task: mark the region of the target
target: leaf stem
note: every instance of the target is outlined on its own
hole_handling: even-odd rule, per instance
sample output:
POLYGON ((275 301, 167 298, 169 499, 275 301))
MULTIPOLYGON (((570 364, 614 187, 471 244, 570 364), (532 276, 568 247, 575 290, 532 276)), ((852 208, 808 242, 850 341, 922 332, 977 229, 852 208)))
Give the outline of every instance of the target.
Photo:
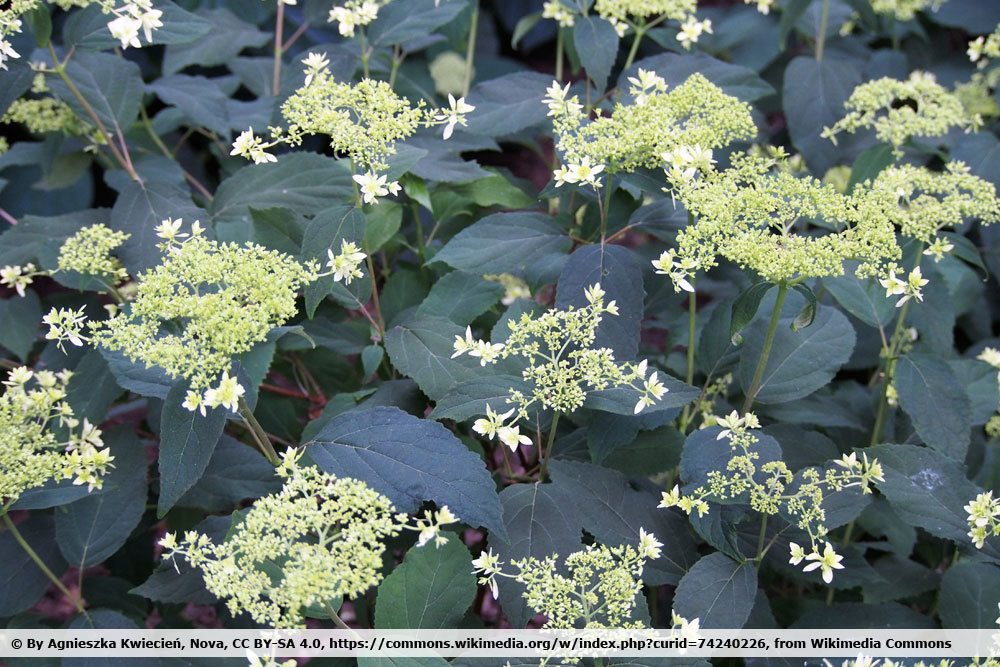
POLYGON ((830 0, 823 0, 821 12, 820 23, 817 31, 815 45, 815 58, 817 62, 822 61, 824 52, 827 28, 828 28, 830 0))
POLYGON ((889 342, 889 347, 885 350, 886 366, 874 425, 870 440, 870 445, 878 444, 881 438, 888 409, 888 388, 892 385, 896 363, 901 347, 907 314, 912 301, 907 301, 901 308, 894 330, 889 342))
POLYGON ((556 56, 555 75, 556 81, 562 82, 564 71, 564 41, 563 30, 560 26, 557 30, 557 36, 556 47, 557 51, 556 56))
POLYGON ((758 542, 756 559, 758 570, 765 552, 764 546, 765 547, 766 532, 768 521, 768 515, 763 513, 758 538, 758 542))
POLYGON ((632 65, 637 54, 640 43, 644 36, 646 31, 645 27, 639 27, 634 27, 635 35, 628 53, 627 58, 623 67, 623 71, 626 71, 632 65))
POLYGON ((274 43, 274 60, 272 78, 272 94, 276 96, 280 90, 280 85, 283 50, 283 36, 284 26, 285 4, 283 0, 278 0, 277 5, 276 25, 274 43))
POLYGON ((249 428, 252 436, 256 444, 262 453, 272 465, 277 466, 281 463, 280 459, 271 444, 270 439, 266 432, 256 419, 250 407, 246 402, 244 398, 240 396, 238 409, 241 416, 249 428))
POLYGON ((16 541, 30 558, 61 593, 69 600, 70 600, 79 613, 86 614, 86 611, 80 598, 69 591, 59 578, 54 574, 37 553, 25 539, 9 516, 5 509, 2 515, 3 521, 16 541))
POLYGON ((475 52, 477 37, 479 16, 480 10, 479 1, 474 4, 470 24, 470 30, 467 45, 467 49, 465 63, 465 72, 463 88, 463 97, 468 95, 470 90, 473 78, 475 52))
POLYGON ((764 372, 771 352, 782 309, 788 290, 788 285, 785 281, 778 284, 778 289, 763 347, 751 384, 742 407, 742 413, 745 414, 749 412, 760 390, 764 372))
POLYGON ((554 413, 543 455, 540 461, 540 478, 544 479, 547 474, 549 461, 551 456, 558 424, 561 414, 559 411, 554 413))

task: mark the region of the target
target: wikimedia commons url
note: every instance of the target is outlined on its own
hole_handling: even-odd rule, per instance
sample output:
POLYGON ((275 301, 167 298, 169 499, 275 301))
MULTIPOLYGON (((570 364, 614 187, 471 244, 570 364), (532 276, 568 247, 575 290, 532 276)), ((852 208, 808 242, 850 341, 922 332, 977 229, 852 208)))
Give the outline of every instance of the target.
POLYGON ((1000 639, 995 630, 856 630, 848 629, 798 630, 710 630, 681 634, 667 630, 199 630, 0 630, 0 657, 242 657, 248 654, 283 657, 512 657, 537 658, 605 656, 614 657, 716 657, 855 658, 860 654, 874 658, 967 658, 1000 654, 1000 639))

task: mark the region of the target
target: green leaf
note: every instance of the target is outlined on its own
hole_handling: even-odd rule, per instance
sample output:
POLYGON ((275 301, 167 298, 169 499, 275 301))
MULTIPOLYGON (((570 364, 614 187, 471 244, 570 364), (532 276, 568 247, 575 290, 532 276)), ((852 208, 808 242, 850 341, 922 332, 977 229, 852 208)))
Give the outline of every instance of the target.
POLYGON ((315 154, 301 152, 283 156, 277 163, 245 166, 220 184, 210 209, 220 240, 238 242, 249 240, 251 232, 250 208, 265 208, 284 207, 302 215, 313 215, 340 202, 351 203, 354 197, 351 175, 345 162, 315 154))
POLYGON ((948 362, 957 379, 964 388, 968 396, 971 410, 971 425, 978 426, 985 424, 997 411, 1000 400, 1000 389, 998 385, 996 369, 985 363, 972 359, 956 359, 948 362))
MULTIPOLYGON (((719 439, 718 435, 721 431, 721 427, 709 427, 693 431, 685 440, 680 463, 680 473, 686 490, 708 483, 710 472, 726 472, 728 463, 734 454, 728 439, 719 439)), ((758 458, 756 462, 758 469, 764 464, 774 461, 782 460, 782 453, 780 445, 772 436, 761 433, 757 433, 758 442, 753 446, 758 458)), ((745 504, 745 494, 742 494, 719 504, 745 504)), ((759 472, 754 478, 763 484, 769 476, 765 473, 759 472)))
POLYGON ((26 361, 36 339, 39 324, 42 318, 41 304, 37 294, 33 291, 28 290, 23 298, 16 295, 0 301, 0 320, 3 324, 0 328, 0 346, 7 349, 22 361, 26 361))
MULTIPOLYGON (((118 133, 122 134, 131 127, 138 117, 144 87, 139 68, 135 63, 110 54, 81 52, 75 55, 66 66, 65 73, 75 86, 80 95, 103 125, 113 136, 109 138, 118 141, 118 133)), ((61 79, 53 78, 49 84, 55 95, 68 104, 80 118, 90 121, 90 116, 77 97, 61 79)))
POLYGON ((209 79, 205 77, 176 74, 159 78, 148 85, 148 89, 153 92, 164 102, 175 107, 182 112, 192 127, 208 129, 223 137, 228 137, 233 130, 242 130, 247 129, 241 118, 231 118, 231 112, 236 110, 224 89, 228 82, 222 79, 209 79))
MULTIPOLYGON (((169 562, 161 562, 145 582, 129 592, 139 595, 155 602, 188 604, 212 604, 218 601, 216 596, 206 590, 201 571, 192 567, 182 558, 176 558, 169 562)), ((208 536, 215 544, 224 541, 231 524, 231 516, 210 516, 194 526, 194 530, 208 536)))
POLYGON ((701 627, 708 629, 714 628, 737 629, 742 628, 749 617, 757 591, 757 572, 752 561, 738 563, 722 553, 713 553, 701 558, 681 580, 675 592, 674 608, 678 614, 687 619, 699 618, 701 627))
POLYGON ((32 83, 35 73, 22 61, 15 61, 8 64, 8 70, 0 71, 0 114, 4 114, 12 102, 20 97, 31 88, 32 83))
POLYGON ((511 41, 511 48, 516 49, 519 41, 538 24, 542 17, 542 12, 534 12, 523 16, 518 21, 513 31, 511 41))
POLYGON ((147 460, 143 446, 130 431, 120 429, 104 434, 106 445, 114 457, 114 466, 104 480, 104 486, 99 494, 89 495, 68 505, 57 508, 55 514, 55 534, 61 552, 68 561, 82 569, 100 563, 118 551, 139 523, 145 510, 147 491, 147 460))
POLYGON ((621 361, 634 359, 638 353, 640 327, 644 312, 644 295, 642 267, 636 254, 623 246, 603 244, 595 244, 580 247, 570 255, 559 278, 557 289, 556 308, 565 309, 570 306, 581 307, 588 304, 584 291, 598 282, 606 293, 605 304, 616 300, 619 312, 618 316, 604 315, 598 327, 593 347, 607 347, 612 349, 617 360, 621 361))
POLYGON ((160 182, 136 182, 132 181, 122 190, 111 212, 110 228, 129 233, 129 237, 115 253, 133 277, 160 264, 163 256, 157 245, 163 240, 157 237, 155 229, 167 218, 183 219, 188 226, 196 220, 205 220, 207 216, 203 210, 193 204, 189 194, 172 183, 160 182))
POLYGON ((839 146, 820 135, 824 128, 832 125, 845 114, 843 104, 855 87, 862 82, 861 74, 852 63, 829 56, 818 62, 810 56, 798 56, 791 61, 785 71, 782 95, 789 133, 793 144, 801 152, 807 163, 816 172, 822 174, 837 162, 843 151, 842 145, 849 141, 848 137, 842 134, 838 138, 839 146))
POLYGON ((846 262, 845 267, 845 274, 841 276, 823 278, 822 283, 841 306, 851 314, 870 326, 877 328, 885 327, 892 321, 896 314, 895 302, 885 297, 885 291, 874 278, 859 279, 854 272, 858 262, 846 262))
POLYGON ((471 555, 458 536, 451 533, 447 542, 439 547, 431 543, 421 547, 411 547, 402 563, 379 585, 374 615, 375 627, 379 629, 438 629, 459 627, 459 623, 476 596, 477 584, 470 567, 471 555))
POLYGON ((513 134, 545 122, 547 113, 545 105, 540 103, 552 81, 551 77, 535 72, 522 71, 512 73, 482 82, 474 87, 467 98, 467 102, 476 107, 476 112, 469 114, 466 132, 491 137, 500 137, 513 134))
POLYGON ((34 36, 36 44, 39 48, 44 48, 49 44, 52 33, 52 21, 49 8, 43 5, 36 7, 32 10, 25 13, 22 17, 34 36))
POLYGON ((799 19, 812 2, 814 0, 790 0, 782 6, 779 21, 779 39, 781 48, 784 49, 787 43, 788 37, 794 29, 799 19))
POLYGON ((464 335, 464 328, 448 320, 441 318, 422 317, 390 329, 385 335, 385 348, 393 365, 398 371, 414 380, 425 394, 433 400, 438 400, 453 386, 462 381, 471 380, 478 376, 478 363, 475 368, 465 358, 452 359, 454 337, 464 335))
MULTIPOLYGON (((631 416, 635 414, 634 409, 640 395, 635 389, 628 387, 618 387, 609 389, 593 391, 588 393, 584 404, 587 408, 620 415, 631 416)), ((643 410, 642 415, 655 413, 678 408, 688 404, 697 399, 701 392, 698 388, 691 386, 658 369, 657 376, 660 382, 667 388, 667 392, 659 401, 643 410)))
MULTIPOLYGON (((855 342, 855 333, 848 319, 834 308, 820 305, 813 325, 802 331, 792 331, 790 318, 781 318, 775 333, 772 349, 765 368, 757 401, 766 404, 789 402, 806 396, 827 385, 841 366, 850 358, 855 342)), ((756 320, 747 328, 738 372, 741 385, 745 390, 749 387, 762 351, 768 323, 762 318, 756 320)))
POLYGON ((93 423, 100 423, 104 418, 110 405, 123 393, 119 386, 107 362, 98 350, 92 349, 86 352, 80 362, 73 370, 73 375, 68 383, 67 400, 73 408, 77 419, 88 419, 93 423))
MULTIPOLYGON (((42 596, 50 584, 49 580, 17 542, 9 530, 4 530, 0 535, 0 561, 5 565, 0 571, 0 616, 9 617, 31 608, 42 596)), ((35 514, 17 526, 19 532, 50 570, 58 575, 62 573, 66 565, 53 538, 54 531, 51 517, 41 514, 35 514)))
MULTIPOLYGON (((905 523, 924 529, 933 535, 954 541, 969 550, 973 548, 967 537, 968 527, 964 506, 982 491, 967 479, 963 467, 960 463, 929 448, 910 445, 885 444, 866 449, 870 457, 875 457, 881 462, 884 472, 884 481, 874 483, 905 523)), ((979 552, 995 560, 1000 558, 1000 541, 992 537, 979 552)))
POLYGON ((17 225, 0 235, 0 265, 17 265, 34 261, 43 268, 51 270, 56 269, 59 250, 65 240, 85 226, 109 223, 109 209, 89 209, 63 215, 47 217, 26 215, 17 225))
POLYGON ((846 192, 851 193, 857 185, 876 178, 883 170, 893 164, 895 160, 892 147, 884 143, 879 143, 863 151, 854 162, 852 166, 846 192))
POLYGON ((304 221, 289 209, 277 208, 258 209, 251 207, 250 211, 253 223, 253 238, 254 242, 264 246, 293 256, 298 255, 303 246, 304 230, 304 221))
POLYGON ((927 354, 908 354, 897 361, 894 385, 898 393, 899 405, 909 416, 918 435, 927 445, 956 460, 963 461, 970 442, 971 418, 971 406, 967 393, 946 361, 927 354))
POLYGON ((964 629, 979 628, 995 628, 998 601, 1000 601, 1000 568, 994 565, 964 561, 951 566, 943 575, 938 599, 939 611, 943 627, 964 629))
POLYGON ((489 375, 474 378, 458 383, 449 389, 436 403, 434 410, 429 416, 435 419, 448 419, 458 422, 485 415, 487 405, 498 411, 501 406, 505 406, 512 389, 528 393, 528 383, 518 375, 489 375))
POLYGON ((465 524, 484 527, 495 533, 503 534, 500 504, 493 481, 483 462, 449 431, 436 422, 417 418, 396 408, 378 407, 370 409, 351 411, 333 418, 308 445, 308 455, 322 469, 332 474, 360 479, 390 498, 400 511, 415 512, 424 501, 433 501, 439 506, 447 505, 465 524))
POLYGON ((107 363, 110 370, 119 386, 124 389, 143 396, 165 399, 174 382, 162 369, 156 366, 146 366, 140 361, 131 361, 121 352, 98 348, 107 363))
POLYGON ((444 276, 433 285, 430 292, 417 311, 417 317, 438 317, 447 319, 459 325, 469 325, 477 317, 486 312, 501 299, 505 291, 502 285, 497 282, 485 280, 478 275, 461 272, 453 272, 444 276))
POLYGON ((212 38, 196 40, 188 44, 168 44, 163 59, 163 75, 174 74, 191 65, 206 67, 226 64, 235 58, 245 48, 262 46, 271 40, 271 35, 258 29, 254 25, 239 18, 227 9, 220 8, 199 10, 196 15, 209 24, 212 38))
POLYGON ((227 410, 218 408, 209 410, 204 418, 198 411, 191 411, 182 406, 189 388, 188 382, 180 381, 171 388, 164 402, 161 415, 159 464, 160 480, 160 492, 157 508, 158 517, 163 517, 192 486, 200 479, 207 468, 224 429, 227 418, 227 410))
POLYGON ((211 455, 211 459, 200 478, 191 486, 177 502, 177 506, 198 508, 210 512, 232 511, 238 508, 243 500, 259 498, 280 490, 282 482, 276 477, 274 467, 255 449, 227 435, 223 434, 211 455))
MULTIPOLYGON (((362 246, 365 229, 365 217, 359 209, 345 205, 326 209, 314 217, 307 226, 304 233, 300 255, 302 261, 315 260, 322 266, 328 262, 328 250, 338 255, 344 241, 355 243, 358 247, 362 246)), ((320 302, 333 292, 338 301, 347 307, 355 307, 367 300, 371 292, 371 279, 367 275, 362 279, 353 281, 351 286, 339 285, 332 275, 317 279, 304 288, 306 314, 312 318, 320 302)))
POLYGON ((373 47, 389 46, 428 36, 437 29, 451 22, 466 8, 467 4, 464 0, 443 3, 432 0, 411 0, 395 5, 389 4, 379 9, 378 17, 368 29, 368 35, 373 47))
POLYGON ((619 45, 619 37, 614 27, 606 20, 599 17, 584 16, 577 18, 573 31, 574 42, 584 68, 598 93, 603 93, 618 53, 619 45))
MULTIPOLYGON (((120 45, 119 41, 112 36, 108 28, 109 16, 103 12, 99 6, 91 5, 69 14, 63 30, 64 46, 87 50, 96 51, 107 50, 120 45)), ((159 0, 155 7, 162 12, 161 21, 163 25, 154 31, 152 44, 184 44, 194 42, 209 34, 213 27, 212 23, 179 7, 169 0, 159 0)))
POLYGON ((365 230, 363 247, 368 254, 375 253, 391 240, 400 229, 402 222, 403 208, 394 202, 390 202, 376 207, 366 215, 367 224, 365 230))
POLYGON ((814 322, 817 308, 817 298, 811 289, 807 286, 803 284, 798 284, 793 286, 794 291, 798 292, 805 297, 806 303, 793 320, 790 326, 793 332, 809 326, 814 322))
POLYGON ((572 242, 560 227, 548 216, 538 213, 506 212, 486 216, 457 234, 434 257, 433 262, 441 262, 460 270, 482 274, 489 273, 510 273, 536 283, 554 282, 562 269, 572 242))
POLYGON ((755 317, 759 308, 761 301, 774 284, 766 281, 761 281, 744 290, 732 304, 730 319, 729 335, 733 345, 738 345, 743 341, 740 333, 755 317))

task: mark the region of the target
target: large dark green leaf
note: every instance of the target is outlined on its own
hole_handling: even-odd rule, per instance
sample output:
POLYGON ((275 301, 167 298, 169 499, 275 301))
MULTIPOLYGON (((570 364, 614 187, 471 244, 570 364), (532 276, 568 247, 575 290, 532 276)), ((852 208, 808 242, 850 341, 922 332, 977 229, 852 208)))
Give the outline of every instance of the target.
POLYGON ((691 74, 700 73, 728 94, 747 102, 752 102, 776 93, 774 88, 760 77, 757 73, 747 67, 719 60, 707 54, 697 52, 688 54, 665 53, 642 59, 621 74, 619 78, 619 89, 628 89, 627 77, 636 75, 638 68, 654 71, 666 80, 669 87, 673 88, 686 81, 691 74))
MULTIPOLYGON (((112 134, 111 140, 118 141, 119 133, 123 133, 137 120, 143 92, 143 83, 139 68, 135 63, 107 53, 93 53, 83 52, 75 55, 66 67, 66 74, 90 109, 108 132, 112 134)), ((79 117, 92 123, 91 116, 78 97, 61 79, 53 79, 50 84, 54 93, 71 107, 79 117)))
POLYGON ((963 461, 969 445, 972 416, 969 397, 953 371, 946 361, 927 354, 910 354, 900 358, 896 365, 895 385, 900 406, 910 418, 920 438, 929 446, 959 461, 963 461))
POLYGON ((209 24, 212 37, 187 44, 176 43, 168 45, 163 60, 163 73, 167 75, 176 73, 191 65, 207 66, 226 64, 236 57, 245 48, 263 46, 271 39, 271 35, 256 28, 253 24, 243 20, 225 8, 199 10, 196 15, 209 24))
POLYGON ((323 470, 338 476, 352 477, 363 481, 387 496, 403 511, 416 511, 424 501, 433 501, 440 506, 446 505, 465 523, 486 528, 495 533, 503 533, 500 504, 493 481, 483 462, 449 431, 437 422, 417 418, 396 408, 378 407, 373 409, 351 411, 333 418, 308 445, 308 454, 323 470))
POLYGON ((157 237, 155 229, 166 219, 183 219, 187 226, 198 220, 207 219, 205 211, 194 205, 189 194, 171 183, 159 182, 130 182, 120 194, 111 212, 110 228, 131 234, 127 241, 115 252, 133 277, 162 263, 162 254, 157 245, 163 241, 157 237))
POLYGON ((619 44, 619 37, 614 27, 605 19, 598 17, 585 16, 576 20, 573 31, 574 43, 582 64, 599 95, 604 91, 618 52, 619 44))
MULTIPOLYGON (((5 529, 0 535, 0 561, 5 565, 0 571, 0 615, 7 617, 13 616, 32 607, 45 592, 50 582, 40 568, 35 564, 9 531, 5 529)), ((20 524, 16 527, 24 539, 39 556, 46 566, 58 576, 65 567, 65 563, 53 538, 53 522, 50 516, 43 515, 35 515, 20 524)))
POLYGON ((419 629, 443 629, 459 627, 459 623, 476 595, 476 580, 471 571, 471 555, 458 536, 450 533, 447 543, 437 547, 432 542, 422 547, 411 548, 402 563, 379 585, 375 611, 375 627, 382 629, 396 628, 419 629))
POLYGON ((939 611, 944 627, 968 629, 973 628, 994 628, 1000 597, 1000 569, 995 565, 965 561, 955 564, 946 571, 941 582, 939 597, 939 611))
POLYGON ((562 309, 586 306, 588 302, 584 291, 598 282, 606 293, 605 304, 616 301, 619 313, 616 317, 605 313, 598 328, 593 347, 610 347, 618 360, 630 360, 635 358, 638 352, 640 326, 644 311, 644 291, 640 260, 634 252, 622 246, 601 244, 580 247, 571 254, 559 278, 557 293, 556 307, 562 309))
POLYGON ((114 457, 114 466, 105 478, 101 493, 89 495, 68 505, 56 508, 55 519, 56 540, 63 555, 69 562, 82 568, 100 563, 120 549, 138 524, 145 510, 147 491, 147 461, 144 449, 136 437, 126 430, 117 430, 104 435, 106 445, 114 457))
POLYGON ((190 388, 187 382, 182 381, 177 383, 171 388, 164 401, 160 422, 160 444, 159 457, 160 489, 157 510, 159 516, 164 516, 188 490, 198 482, 208 466, 226 423, 227 411, 221 408, 211 409, 204 417, 197 411, 190 411, 182 405, 190 388))
POLYGON ((468 325, 477 317, 487 311, 499 301, 504 294, 504 288, 497 282, 485 280, 478 275, 461 272, 454 272, 444 276, 433 285, 430 292, 417 311, 417 316, 436 317, 447 319, 459 325, 468 325))
POLYGON ((452 21, 468 4, 463 0, 444 2, 432 0, 410 0, 406 3, 389 4, 379 10, 377 20, 370 25, 368 36, 374 46, 390 46, 418 38, 425 38, 438 28, 452 21))
POLYGON ((212 457, 200 478, 176 503, 182 507, 194 507, 210 511, 230 511, 238 507, 243 500, 260 497, 278 491, 281 485, 273 466, 256 449, 229 436, 224 434, 212 453, 212 457))
POLYGON ((480 273, 510 273, 538 283, 554 282, 562 269, 571 242, 562 229, 548 216, 539 213, 507 212, 484 217, 452 238, 434 258, 435 263, 439 261, 461 270, 480 273))
POLYGON ((722 553, 713 553, 701 558, 681 580, 675 593, 674 610, 689 621, 699 617, 701 628, 710 628, 741 629, 749 617, 757 591, 757 570, 751 561, 739 563, 722 553))
POLYGON ((460 422, 475 417, 480 417, 486 415, 486 407, 490 406, 496 412, 507 405, 507 400, 512 389, 527 392, 529 386, 520 376, 508 375, 489 375, 460 382, 449 389, 436 403, 434 410, 430 416, 437 419, 449 419, 460 422))
POLYGON ((512 134, 542 123, 546 120, 546 107, 542 102, 546 89, 552 83, 552 77, 535 72, 519 71, 482 82, 474 87, 467 98, 468 103, 476 107, 475 113, 469 114, 467 131, 489 137, 500 137, 512 134))
POLYGON ((0 320, 3 324, 0 328, 0 347, 6 348, 22 361, 27 360, 28 355, 35 341, 42 315, 40 302, 38 296, 32 291, 26 291, 25 297, 15 295, 8 299, 0 300, 0 320))

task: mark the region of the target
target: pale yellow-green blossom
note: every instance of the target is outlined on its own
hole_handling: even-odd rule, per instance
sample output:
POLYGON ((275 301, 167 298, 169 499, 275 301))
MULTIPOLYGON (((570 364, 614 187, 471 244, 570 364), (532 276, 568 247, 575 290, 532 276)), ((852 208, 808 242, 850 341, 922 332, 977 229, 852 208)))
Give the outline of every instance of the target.
POLYGON ((867 181, 856 188, 853 196, 883 215, 898 228, 904 236, 915 239, 923 244, 933 244, 942 230, 958 227, 967 221, 976 220, 985 225, 1000 221, 1000 201, 997 197, 995 186, 990 182, 972 174, 967 165, 961 162, 948 162, 942 171, 933 171, 927 168, 908 164, 891 166, 885 169, 872 181, 867 181))
POLYGON ((181 557, 201 572, 208 590, 225 601, 232 614, 246 613, 259 623, 281 628, 304 627, 307 610, 315 607, 327 614, 325 607, 341 596, 358 597, 381 581, 386 541, 407 529, 420 532, 420 543, 445 541, 439 527, 458 520, 445 507, 411 527, 408 516, 397 512, 390 500, 357 479, 336 477, 298 462, 304 450, 288 450, 276 472, 285 481, 280 491, 257 500, 224 542, 213 542, 208 536, 190 530, 181 537, 169 533, 161 542, 166 560, 181 557))
POLYGON ((345 37, 353 37, 356 29, 363 28, 376 19, 380 8, 391 0, 346 0, 343 5, 334 6, 330 11, 328 17, 328 22, 337 23, 339 33, 345 37))
POLYGON ((739 154, 732 158, 732 167, 724 171, 711 171, 681 187, 678 195, 696 221, 677 235, 678 250, 673 267, 662 268, 669 274, 691 275, 694 270, 709 270, 723 258, 757 273, 767 280, 775 283, 806 278, 842 275, 844 260, 855 259, 862 263, 858 274, 875 275, 883 265, 900 257, 892 224, 865 200, 848 197, 810 176, 800 177, 781 167, 785 159, 739 154))
POLYGON ((532 296, 529 285, 523 280, 511 274, 505 273, 501 274, 484 274, 483 278, 490 281, 499 283, 505 288, 505 293, 501 300, 501 304, 509 306, 517 299, 531 299, 532 296))
POLYGON ((700 74, 693 74, 682 84, 668 91, 664 80, 653 72, 640 71, 639 76, 630 78, 631 104, 616 103, 609 114, 602 114, 592 120, 585 117, 579 99, 568 95, 568 88, 555 83, 548 89, 545 101, 555 128, 558 151, 563 165, 581 165, 586 158, 588 166, 599 165, 610 174, 632 171, 642 167, 656 169, 664 166, 666 155, 685 148, 690 152, 697 146, 695 161, 711 160, 711 151, 738 141, 751 139, 757 134, 749 105, 727 94, 700 74))
POLYGON ((937 11, 947 0, 871 0, 871 7, 876 13, 888 15, 893 17, 899 21, 908 21, 914 19, 917 12, 928 11, 937 11))
POLYGON ((26 367, 18 367, 11 371, 4 382, 4 392, 0 397, 0 505, 9 505, 27 490, 41 486, 49 480, 73 479, 74 485, 87 485, 90 490, 101 488, 104 476, 112 465, 113 457, 103 443, 101 430, 86 420, 79 422, 66 398, 67 385, 72 375, 69 371, 54 373, 47 371, 34 371, 26 367))
POLYGON ((46 271, 39 271, 33 263, 29 263, 23 266, 9 265, 0 268, 0 285, 10 288, 15 290, 20 297, 24 297, 26 293, 26 288, 31 285, 36 277, 47 275, 46 271))
POLYGON ((784 462, 780 460, 759 464, 760 455, 755 446, 760 441, 752 431, 761 426, 753 413, 741 415, 735 411, 717 422, 723 427, 716 439, 728 439, 732 454, 724 470, 709 471, 706 483, 687 493, 682 493, 678 485, 663 494, 659 508, 677 507, 689 515, 695 511, 702 517, 710 511, 709 501, 720 502, 745 499, 752 509, 765 515, 782 515, 791 517, 796 526, 807 533, 812 546, 808 552, 794 542, 790 544, 791 564, 796 565, 805 560, 807 564, 803 571, 820 570, 825 582, 831 583, 833 569, 840 569, 840 557, 831 546, 822 542, 828 531, 825 525, 826 513, 822 506, 826 495, 850 487, 859 487, 863 493, 871 493, 871 482, 883 480, 882 467, 877 460, 851 453, 834 462, 833 466, 822 471, 815 468, 807 468, 795 476, 784 462))
MULTIPOLYGON (((318 277, 318 266, 314 263, 303 265, 288 255, 250 243, 241 245, 215 242, 206 238, 200 225, 193 225, 190 235, 178 232, 180 222, 166 221, 159 229, 160 236, 167 239, 161 246, 163 254, 160 264, 139 276, 134 299, 108 320, 91 323, 91 338, 98 346, 122 352, 131 360, 162 368, 170 377, 187 379, 194 391, 207 390, 228 375, 233 359, 265 340, 272 329, 283 324, 297 313, 296 294, 302 286, 318 277)), ((204 400, 209 404, 232 406, 236 388, 220 384, 204 400)))
POLYGON ((958 97, 940 85, 932 74, 925 72, 913 72, 907 80, 903 81, 885 77, 864 83, 856 87, 844 105, 848 113, 831 127, 824 128, 822 136, 836 143, 837 135, 842 132, 853 133, 864 128, 873 128, 877 138, 892 145, 897 156, 902 155, 901 147, 913 138, 943 136, 953 127, 973 131, 981 125, 982 118, 969 114, 958 97))
POLYGON ((112 230, 102 223, 83 228, 65 241, 61 247, 58 259, 58 270, 63 271, 71 271, 98 278, 113 286, 128 277, 127 271, 113 252, 132 236, 128 233, 112 230))
POLYGON ((977 549, 981 549, 988 537, 1000 535, 1000 499, 993 498, 993 491, 978 494, 975 499, 969 502, 964 508, 968 515, 967 520, 970 529, 968 534, 977 549))
POLYGON ((655 370, 649 371, 646 360, 637 364, 617 362, 611 348, 594 348, 597 328, 605 315, 618 316, 617 304, 613 300, 605 304, 605 292, 596 284, 585 290, 587 305, 581 308, 553 309, 534 317, 525 312, 519 319, 508 321, 509 335, 505 343, 491 343, 475 339, 468 328, 465 337, 456 336, 452 358, 466 354, 479 358, 482 366, 512 357, 524 359, 528 364, 521 375, 531 388, 528 394, 512 389, 507 399, 512 408, 503 413, 487 405, 487 416, 476 421, 473 427, 476 432, 489 438, 495 437, 512 449, 531 440, 520 433, 518 422, 529 419, 528 409, 534 405, 561 413, 571 413, 582 407, 589 392, 616 387, 630 387, 636 391, 637 401, 633 412, 638 413, 660 400, 667 391, 655 370))

